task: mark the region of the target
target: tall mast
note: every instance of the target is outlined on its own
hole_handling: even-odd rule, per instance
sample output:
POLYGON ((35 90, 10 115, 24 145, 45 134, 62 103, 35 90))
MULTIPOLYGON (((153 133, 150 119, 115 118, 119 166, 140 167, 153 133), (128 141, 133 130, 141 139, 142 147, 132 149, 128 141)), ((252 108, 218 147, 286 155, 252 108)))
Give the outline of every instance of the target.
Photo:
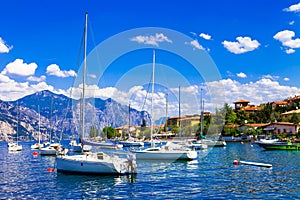
POLYGON ((200 121, 201 119, 200 124, 201 122, 200 131, 200 136, 204 135, 203 134, 203 129, 204 115, 203 117, 204 113, 204 100, 202 98, 203 98, 202 95, 202 89, 201 87, 201 100, 200 105, 201 113, 201 117, 200 121))
POLYGON ((130 130, 130 122, 131 124, 130 117, 130 104, 129 102, 128 113, 129 117, 128 118, 128 133, 129 135, 127 136, 131 137, 130 130))
POLYGON ((155 50, 153 50, 153 56, 152 71, 152 87, 151 94, 152 92, 151 99, 151 118, 150 122, 151 128, 150 134, 151 132, 151 146, 154 146, 153 139, 153 103, 154 87, 154 78, 155 62, 155 50))
POLYGON ((166 93, 166 127, 165 131, 168 131, 168 93, 166 93))
POLYGON ((181 139, 181 125, 182 127, 181 122, 181 106, 180 91, 180 85, 179 87, 179 112, 178 110, 179 114, 179 136, 181 139))
POLYGON ((86 11, 85 19, 84 36, 84 60, 83 77, 83 83, 82 100, 82 129, 82 133, 81 137, 83 137, 85 130, 85 126, 84 128, 85 122, 85 112, 84 114, 85 108, 85 93, 86 77, 86 67, 87 69, 86 62, 87 46, 87 28, 88 18, 88 14, 86 11))
POLYGON ((49 140, 51 141, 49 141, 51 144, 52 136, 52 108, 53 100, 51 96, 50 107, 50 139, 49 140))
POLYGON ((38 105, 39 119, 39 133, 38 140, 40 145, 41 136, 40 129, 40 120, 41 122, 40 117, 40 105, 38 105))
POLYGON ((17 146, 18 144, 18 139, 19 125, 19 104, 17 100, 17 146))

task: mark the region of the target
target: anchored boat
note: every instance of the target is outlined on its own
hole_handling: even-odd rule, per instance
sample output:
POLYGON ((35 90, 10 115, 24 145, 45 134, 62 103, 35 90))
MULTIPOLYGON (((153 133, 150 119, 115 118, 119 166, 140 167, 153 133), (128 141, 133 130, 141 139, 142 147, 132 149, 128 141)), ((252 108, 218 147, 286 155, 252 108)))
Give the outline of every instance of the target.
POLYGON ((261 147, 262 147, 267 150, 300 150, 300 145, 299 143, 285 142, 280 142, 268 143, 264 143, 262 142, 257 144, 261 147))
MULTIPOLYGON (((120 175, 136 173, 136 168, 135 155, 129 152, 127 155, 127 160, 126 158, 122 158, 116 155, 109 155, 103 152, 83 152, 79 155, 63 155, 57 156, 56 161, 56 168, 58 172, 62 172, 76 174, 120 174, 120 175)), ((85 110, 85 93, 86 61, 86 48, 87 32, 86 34, 87 28, 87 19, 88 15, 86 12, 84 35, 85 38, 84 43, 84 66, 82 94, 82 104, 80 108, 81 112, 81 140, 83 143, 83 135, 86 134, 85 127, 85 114, 84 116, 85 110)))

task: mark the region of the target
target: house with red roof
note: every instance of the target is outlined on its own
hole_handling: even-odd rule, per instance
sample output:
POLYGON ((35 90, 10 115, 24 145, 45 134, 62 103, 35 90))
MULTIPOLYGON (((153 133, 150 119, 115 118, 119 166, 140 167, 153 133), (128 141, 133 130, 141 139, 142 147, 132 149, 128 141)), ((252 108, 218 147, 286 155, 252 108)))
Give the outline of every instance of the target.
POLYGON ((254 105, 250 105, 249 103, 251 102, 247 100, 239 100, 232 103, 236 104, 235 105, 235 111, 243 110, 247 112, 247 113, 251 113, 255 112, 259 110, 262 110, 262 108, 258 106, 254 105))

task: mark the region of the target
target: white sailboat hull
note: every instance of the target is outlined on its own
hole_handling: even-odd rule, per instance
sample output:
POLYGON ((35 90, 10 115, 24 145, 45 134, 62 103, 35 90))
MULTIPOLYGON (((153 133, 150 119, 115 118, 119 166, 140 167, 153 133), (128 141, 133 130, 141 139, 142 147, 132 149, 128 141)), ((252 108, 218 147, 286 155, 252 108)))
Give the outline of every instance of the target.
POLYGON ((31 145, 31 149, 39 149, 43 147, 43 145, 39 143, 34 143, 36 144, 31 145))
POLYGON ((45 148, 40 148, 40 155, 56 155, 57 151, 58 150, 52 147, 43 147, 45 148))
POLYGON ((103 153, 85 153, 87 154, 68 156, 61 156, 56 158, 56 167, 58 172, 65 172, 79 174, 118 174, 135 173, 135 169, 131 169, 129 172, 128 164, 127 160, 122 158, 114 157, 109 156, 103 153))
POLYGON ((85 146, 83 147, 88 146, 92 147, 93 146, 105 149, 120 149, 124 146, 122 144, 118 144, 104 141, 97 142, 82 140, 82 141, 84 145, 85 146))
POLYGON ((13 143, 15 144, 10 144, 8 148, 9 151, 21 151, 22 149, 22 145, 20 145, 13 143))
POLYGON ((136 159, 139 160, 182 160, 193 160, 197 158, 198 156, 197 152, 195 151, 188 151, 182 150, 184 151, 178 150, 169 150, 171 151, 164 150, 158 149, 160 150, 155 150, 155 148, 148 148, 148 149, 137 151, 131 151, 136 154, 136 159))

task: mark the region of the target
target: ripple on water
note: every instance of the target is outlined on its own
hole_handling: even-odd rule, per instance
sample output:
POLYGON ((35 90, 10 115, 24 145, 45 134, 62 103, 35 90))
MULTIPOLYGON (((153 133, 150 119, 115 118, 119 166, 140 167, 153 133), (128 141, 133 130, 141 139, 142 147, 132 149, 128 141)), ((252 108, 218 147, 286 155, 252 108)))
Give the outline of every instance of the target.
POLYGON ((228 143, 227 148, 214 148, 204 152, 203 156, 199 150, 199 160, 188 162, 164 162, 138 161, 138 174, 130 176, 85 176, 67 175, 59 173, 50 173, 45 170, 55 165, 55 157, 40 157, 34 158, 30 149, 30 143, 24 144, 22 152, 12 154, 7 152, 7 148, 6 143, 0 143, 0 151, 2 155, 0 159, 0 172, 1 180, 0 184, 1 198, 8 199, 112 199, 205 199, 233 199, 237 198, 246 199, 283 199, 288 198, 295 199, 299 199, 300 183, 300 152, 272 151, 264 151, 257 146, 251 147, 247 144, 228 143), (233 159, 271 163, 274 167, 270 169, 243 165, 232 165, 233 159))

